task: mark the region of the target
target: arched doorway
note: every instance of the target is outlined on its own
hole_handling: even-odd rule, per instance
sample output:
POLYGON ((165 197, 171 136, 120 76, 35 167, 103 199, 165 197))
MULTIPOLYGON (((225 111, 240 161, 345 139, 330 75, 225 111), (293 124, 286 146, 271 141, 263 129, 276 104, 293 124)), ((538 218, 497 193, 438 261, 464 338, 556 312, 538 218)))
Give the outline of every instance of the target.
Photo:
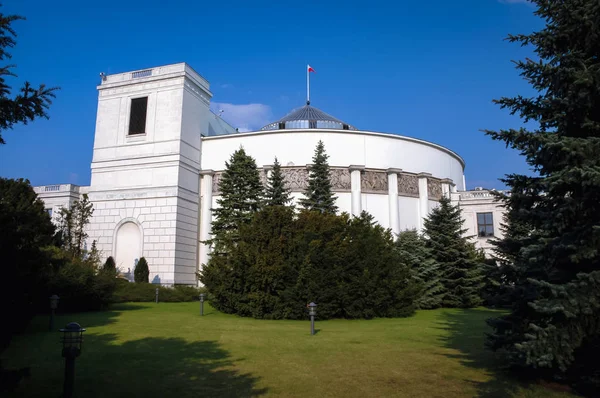
POLYGON ((118 226, 116 234, 115 262, 117 267, 124 273, 131 272, 133 275, 135 264, 141 256, 142 246, 142 238, 140 228, 135 222, 127 221, 118 226))

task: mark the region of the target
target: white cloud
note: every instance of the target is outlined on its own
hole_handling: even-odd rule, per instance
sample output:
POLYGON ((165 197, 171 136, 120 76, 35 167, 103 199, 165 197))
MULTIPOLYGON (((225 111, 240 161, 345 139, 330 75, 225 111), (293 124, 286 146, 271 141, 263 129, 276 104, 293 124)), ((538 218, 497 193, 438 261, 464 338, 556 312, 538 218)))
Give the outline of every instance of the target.
POLYGON ((222 84, 221 83, 220 88, 225 89, 233 88, 234 87, 233 84, 224 83, 226 84, 222 84))
POLYGON ((254 131, 273 121, 272 112, 270 106, 263 104, 256 103, 248 104, 237 104, 213 102, 211 104, 211 110, 218 115, 222 109, 221 117, 234 127, 239 129, 239 132, 254 131))

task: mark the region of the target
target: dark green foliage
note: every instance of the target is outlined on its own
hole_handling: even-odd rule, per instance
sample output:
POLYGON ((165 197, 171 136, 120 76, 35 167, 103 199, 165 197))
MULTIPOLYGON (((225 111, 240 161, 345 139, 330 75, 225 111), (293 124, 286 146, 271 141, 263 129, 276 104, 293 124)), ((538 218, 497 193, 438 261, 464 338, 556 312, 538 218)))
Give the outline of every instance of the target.
POLYGON ((300 200, 300 203, 305 209, 334 214, 338 209, 335 203, 337 198, 333 195, 330 177, 330 169, 327 161, 328 155, 326 154, 323 142, 319 140, 313 158, 313 163, 310 168, 309 179, 307 188, 305 192, 305 198, 300 200))
MULTIPOLYGON (((6 144, 2 136, 2 132, 20 123, 26 124, 40 117, 48 118, 47 110, 51 103, 51 99, 55 97, 54 91, 59 88, 47 88, 43 83, 37 88, 33 88, 29 82, 25 81, 22 88, 19 89, 19 93, 14 98, 10 98, 11 88, 6 82, 6 76, 17 77, 12 70, 15 65, 5 65, 0 67, 0 144, 6 144)), ((0 12, 0 60, 4 60, 12 58, 9 49, 14 47, 16 44, 15 38, 17 34, 11 25, 14 21, 26 19, 24 17, 15 15, 6 15, 0 12)))
POLYGON ((450 199, 444 196, 440 199, 439 204, 424 221, 424 234, 426 238, 426 245, 431 251, 432 255, 440 270, 441 281, 444 287, 444 294, 441 303, 443 307, 469 308, 480 305, 482 301, 480 296, 483 285, 483 266, 478 258, 474 245, 468 241, 468 237, 463 234, 467 231, 463 227, 463 222, 460 208, 451 204, 450 199))
POLYGON ((56 294, 60 297, 59 308, 60 312, 71 312, 90 311, 106 309, 112 298, 117 285, 116 272, 112 271, 98 270, 94 267, 90 266, 83 262, 68 262, 60 267, 57 272, 52 275, 46 291, 50 294, 56 294))
POLYGON ((268 206, 256 213, 251 223, 242 227, 240 234, 241 238, 237 246, 227 259, 223 257, 212 257, 207 266, 203 268, 200 280, 209 290, 213 298, 212 304, 218 309, 228 313, 238 313, 245 316, 284 318, 282 299, 279 294, 296 281, 295 271, 289 264, 293 234, 293 210, 285 206, 268 206))
MULTIPOLYGON (((516 295, 515 284, 517 280, 517 271, 515 267, 515 262, 519 255, 520 250, 530 233, 530 228, 519 223, 519 220, 515 219, 512 212, 506 207, 506 203, 502 202, 505 210, 501 226, 503 231, 503 239, 492 238, 490 241, 494 246, 492 258, 486 259, 485 274, 485 285, 482 293, 482 297, 486 306, 499 308, 509 308, 516 299, 516 295)), ((505 194, 497 194, 499 200, 505 199, 505 194)))
POLYGON ((526 59, 515 64, 521 75, 539 93, 532 97, 502 98, 494 102, 530 123, 531 129, 525 128, 486 132, 491 138, 505 142, 507 146, 520 152, 535 172, 535 176, 510 174, 503 180, 512 193, 506 200, 511 221, 530 228, 529 234, 514 247, 498 247, 513 259, 516 277, 511 314, 489 321, 495 330, 489 340, 490 347, 505 355, 511 365, 519 369, 520 373, 543 374, 569 379, 576 386, 587 383, 597 383, 600 366, 596 359, 585 364, 575 362, 575 354, 595 350, 600 332, 600 310, 595 305, 598 290, 590 288, 597 284, 600 267, 600 150, 600 69, 598 23, 600 19, 600 3, 595 0, 554 1, 534 0, 537 9, 535 13, 547 23, 541 30, 526 35, 509 36, 509 41, 532 46, 537 56, 536 60, 526 59), (571 370, 585 366, 587 377, 571 370))
POLYGON ((191 286, 177 286, 171 287, 159 286, 154 284, 136 283, 131 283, 121 279, 118 280, 116 289, 112 297, 112 301, 117 303, 130 302, 154 302, 156 288, 159 288, 159 302, 188 302, 199 301, 199 294, 206 291, 204 289, 191 286))
POLYGON ((149 283, 149 269, 148 264, 145 258, 141 257, 135 267, 134 274, 134 281, 137 283, 149 283))
POLYGON ((445 290, 440 278, 441 271, 425 241, 416 230, 410 230, 399 233, 396 244, 401 263, 409 267, 412 271, 415 283, 419 288, 418 298, 416 302, 417 308, 424 309, 432 309, 440 307, 442 298, 444 296, 445 290))
POLYGON ((265 204, 268 206, 285 206, 289 204, 291 200, 290 193, 290 189, 285 187, 285 181, 281 170, 281 166, 276 157, 275 159, 272 170, 267 182, 267 186, 265 190, 265 204))
POLYGON ((52 271, 49 254, 44 247, 51 245, 54 228, 49 216, 44 209, 44 205, 38 198, 28 180, 0 178, 0 245, 2 277, 5 282, 0 290, 0 301, 8 314, 4 316, 3 325, 11 325, 0 328, 0 352, 4 349, 10 340, 12 333, 20 331, 25 327, 35 311, 35 304, 41 300, 48 304, 47 297, 43 297, 52 271))
POLYGON ((305 319, 307 315, 306 305, 312 301, 318 303, 318 319, 337 318, 362 318, 404 316, 412 314, 418 289, 411 277, 410 269, 400 263, 390 232, 375 224, 371 216, 365 213, 361 217, 352 219, 346 214, 338 216, 333 214, 303 211, 296 220, 292 209, 284 206, 268 206, 256 214, 251 224, 242 227, 239 244, 230 254, 229 258, 221 256, 213 257, 202 271, 200 279, 211 293, 211 305, 224 312, 259 318, 282 319, 305 319))
POLYGON ((107 271, 112 271, 116 272, 116 265, 113 257, 111 256, 109 256, 105 262, 103 269, 107 271))
POLYGON ((213 245, 212 257, 229 252, 239 239, 239 230, 241 226, 250 222, 254 212, 260 209, 263 195, 263 188, 255 160, 245 153, 244 149, 240 148, 232 154, 230 161, 226 163, 226 168, 221 178, 219 185, 221 196, 217 201, 219 207, 213 210, 215 218, 212 224, 212 230, 213 238, 207 242, 213 245))

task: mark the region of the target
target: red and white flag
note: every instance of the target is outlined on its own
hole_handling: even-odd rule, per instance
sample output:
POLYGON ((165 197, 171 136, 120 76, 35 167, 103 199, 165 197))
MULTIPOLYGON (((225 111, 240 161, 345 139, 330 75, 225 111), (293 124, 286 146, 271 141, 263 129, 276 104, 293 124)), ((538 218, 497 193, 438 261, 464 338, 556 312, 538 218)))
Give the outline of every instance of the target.
POLYGON ((316 73, 316 71, 309 65, 307 65, 307 70, 308 72, 312 72, 316 73))

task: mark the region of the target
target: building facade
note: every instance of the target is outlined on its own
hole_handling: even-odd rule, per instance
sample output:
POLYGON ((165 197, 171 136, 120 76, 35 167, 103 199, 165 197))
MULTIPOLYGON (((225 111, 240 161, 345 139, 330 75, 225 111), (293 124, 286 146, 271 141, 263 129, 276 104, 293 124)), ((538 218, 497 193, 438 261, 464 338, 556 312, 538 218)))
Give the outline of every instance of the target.
POLYGON ((148 260, 151 283, 197 285, 196 271, 209 260, 210 248, 202 243, 211 236, 212 209, 218 204, 220 177, 232 153, 241 147, 257 161, 264 182, 276 156, 282 166, 284 175, 295 202, 300 199, 307 184, 309 169, 317 142, 323 140, 329 159, 332 183, 340 210, 357 216, 363 210, 371 213, 380 224, 396 233, 408 229, 423 229, 423 220, 437 204, 442 195, 448 196, 462 208, 466 226, 478 246, 489 250, 488 238, 501 235, 500 222, 502 212, 487 190, 465 191, 464 160, 453 151, 433 143, 399 135, 358 129, 312 106, 308 103, 258 131, 240 133, 208 109, 212 97, 208 82, 185 63, 103 76, 100 84, 90 186, 56 185, 34 188, 53 214, 62 206, 68 207, 85 192, 95 207, 89 229, 89 246, 95 239, 104 259, 112 255, 122 272, 132 271, 138 259, 143 256, 148 260))

